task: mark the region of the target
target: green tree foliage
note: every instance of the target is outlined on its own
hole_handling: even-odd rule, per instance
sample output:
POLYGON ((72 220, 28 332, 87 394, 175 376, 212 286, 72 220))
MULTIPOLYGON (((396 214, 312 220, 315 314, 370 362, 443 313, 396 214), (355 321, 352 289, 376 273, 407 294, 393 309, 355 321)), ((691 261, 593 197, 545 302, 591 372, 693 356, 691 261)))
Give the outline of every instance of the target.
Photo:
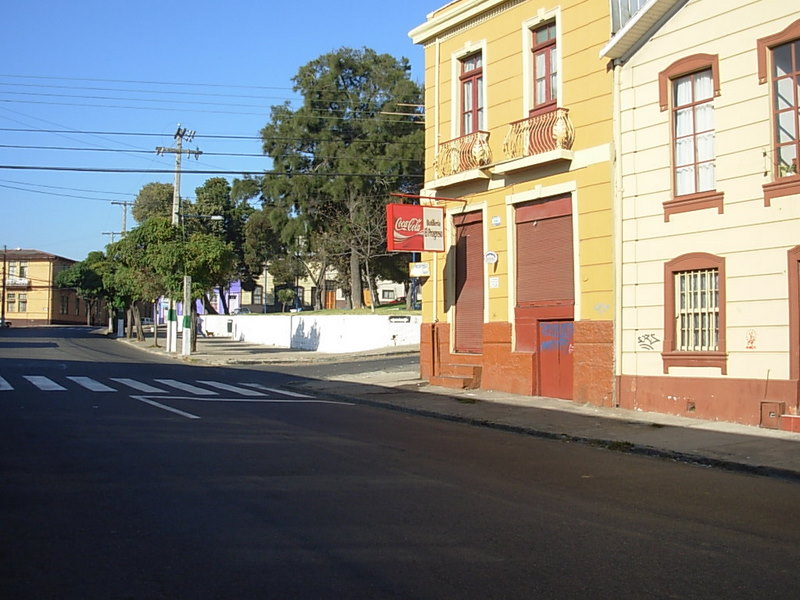
POLYGON ((171 220, 172 211, 174 188, 172 184, 160 183, 155 182, 144 185, 139 192, 134 202, 132 209, 132 214, 134 218, 138 223, 142 223, 148 218, 154 216, 166 217, 171 220))
POLYGON ((272 107, 271 120, 261 131, 264 152, 273 159, 273 173, 263 178, 263 205, 284 216, 270 219, 285 245, 294 252, 302 251, 318 259, 341 263, 335 256, 346 256, 353 307, 362 307, 362 265, 385 252, 385 242, 376 244, 361 237, 378 214, 382 214, 391 191, 415 193, 421 184, 423 168, 423 130, 416 118, 391 113, 409 112, 408 108, 422 104, 422 89, 409 78, 410 68, 407 58, 399 59, 367 49, 358 50, 344 48, 322 56, 302 67, 294 78, 294 90, 303 96, 303 104, 294 110, 289 103, 272 107), (293 244, 288 243, 289 236, 296 238, 293 244))
POLYGON ((107 295, 103 283, 102 270, 105 257, 102 252, 96 251, 90 253, 85 260, 76 263, 57 274, 55 282, 58 287, 75 289, 77 295, 89 304, 89 309, 87 313, 87 325, 91 324, 91 316, 99 301, 107 295))
MULTIPOLYGON (((216 177, 207 180, 203 186, 196 188, 196 199, 194 205, 185 212, 184 223, 187 231, 205 233, 216 237, 236 253, 233 278, 241 280, 244 289, 252 290, 254 285, 254 274, 260 273, 260 267, 254 271, 249 266, 245 236, 246 224, 254 210, 249 201, 260 194, 259 182, 253 179, 235 180, 232 187, 225 178, 216 177), (211 220, 211 216, 222 217, 221 221, 211 220)), ((223 288, 229 283, 230 279, 214 281, 213 286, 223 288)), ((227 314, 228 310, 224 294, 220 294, 223 313, 227 314)))
MULTIPOLYGON (((115 290, 118 305, 130 306, 139 301, 152 301, 161 296, 182 299, 184 274, 192 278, 192 298, 196 299, 220 281, 229 281, 235 276, 236 256, 230 244, 223 241, 219 236, 201 231, 186 232, 182 227, 172 225, 167 217, 151 217, 117 242, 109 246, 109 255, 113 260, 113 265, 104 281, 108 288, 115 290)), ((138 312, 134 309, 134 315, 140 335, 138 312)))

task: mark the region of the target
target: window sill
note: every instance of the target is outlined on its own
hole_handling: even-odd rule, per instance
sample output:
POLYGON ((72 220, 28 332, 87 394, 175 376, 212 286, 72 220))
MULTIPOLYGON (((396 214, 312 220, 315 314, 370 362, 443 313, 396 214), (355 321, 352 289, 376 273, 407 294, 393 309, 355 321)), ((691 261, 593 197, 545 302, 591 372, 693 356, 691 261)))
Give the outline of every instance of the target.
POLYGON ((669 222, 671 215, 679 213, 712 208, 716 208, 719 215, 723 213, 723 205, 724 193, 713 190, 710 191, 678 196, 673 199, 663 203, 664 217, 665 222, 669 222))
POLYGON ((722 374, 727 375, 727 352, 662 352, 662 356, 665 374, 669 372, 669 368, 674 367, 715 367, 720 368, 722 374))
POLYGON ((772 182, 763 185, 764 199, 765 206, 770 207, 772 199, 796 194, 800 194, 800 175, 793 175, 786 177, 782 177, 772 182))

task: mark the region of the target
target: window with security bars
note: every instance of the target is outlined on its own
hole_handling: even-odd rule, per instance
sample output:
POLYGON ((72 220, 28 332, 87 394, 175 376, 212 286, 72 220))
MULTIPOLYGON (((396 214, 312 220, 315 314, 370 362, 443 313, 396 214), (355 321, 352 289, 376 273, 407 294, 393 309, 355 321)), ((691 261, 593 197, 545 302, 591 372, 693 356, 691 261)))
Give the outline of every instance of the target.
POLYGON ((689 352, 713 352, 719 350, 720 315, 719 310, 720 301, 719 274, 718 269, 702 269, 675 273, 675 297, 676 323, 675 350, 689 352))

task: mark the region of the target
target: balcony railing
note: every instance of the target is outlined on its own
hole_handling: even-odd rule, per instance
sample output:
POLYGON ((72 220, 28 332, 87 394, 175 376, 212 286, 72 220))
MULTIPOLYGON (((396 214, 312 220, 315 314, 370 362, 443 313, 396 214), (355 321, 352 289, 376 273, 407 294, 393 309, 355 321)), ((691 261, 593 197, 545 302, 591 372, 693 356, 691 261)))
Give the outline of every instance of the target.
POLYGON ((557 150, 571 150, 576 132, 568 116, 569 110, 565 108, 559 108, 552 111, 510 123, 508 132, 504 140, 503 149, 506 159, 510 160, 538 155, 557 150))
POLYGON ((22 277, 14 275, 7 275, 6 280, 6 287, 28 287, 30 280, 26 277, 22 277))
POLYGON ((439 145, 437 157, 434 162, 434 171, 436 179, 464 172, 469 170, 481 168, 491 163, 491 154, 488 141, 490 133, 483 131, 477 131, 455 139, 447 141, 439 145))

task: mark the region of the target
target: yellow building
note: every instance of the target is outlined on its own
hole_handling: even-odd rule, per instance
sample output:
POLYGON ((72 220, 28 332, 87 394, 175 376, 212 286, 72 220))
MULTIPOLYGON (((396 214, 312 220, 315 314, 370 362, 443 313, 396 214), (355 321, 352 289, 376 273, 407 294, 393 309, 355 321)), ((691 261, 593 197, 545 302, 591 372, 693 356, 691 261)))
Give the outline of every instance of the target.
POLYGON ((425 47, 426 171, 421 204, 445 207, 445 252, 422 254, 431 274, 424 286, 421 375, 439 385, 463 386, 566 398, 603 405, 614 404, 613 323, 615 311, 612 200, 612 76, 598 55, 610 36, 609 2, 602 0, 457 0, 429 14, 425 22, 409 33, 414 42, 425 47))
POLYGON ((56 275, 76 262, 66 258, 31 249, 6 249, 3 254, 3 275, 2 300, 6 319, 11 322, 13 327, 50 325, 51 324, 87 324, 87 304, 78 298, 74 290, 57 288, 54 283, 56 275))

